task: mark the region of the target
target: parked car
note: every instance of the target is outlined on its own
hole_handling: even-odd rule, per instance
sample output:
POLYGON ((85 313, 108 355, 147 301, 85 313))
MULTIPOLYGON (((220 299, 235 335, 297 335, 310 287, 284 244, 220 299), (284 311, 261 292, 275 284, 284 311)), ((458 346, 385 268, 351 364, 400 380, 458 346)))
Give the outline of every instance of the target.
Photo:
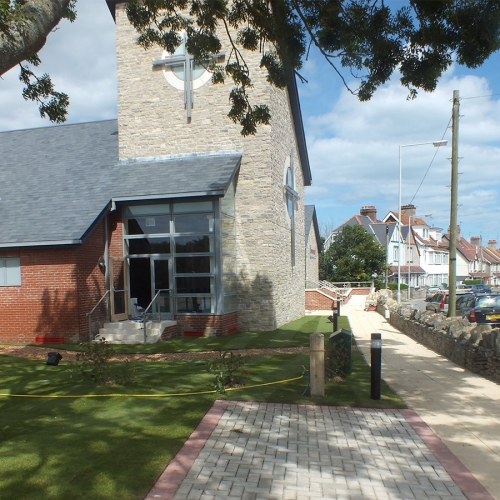
POLYGON ((430 286, 427 288, 426 297, 426 301, 429 301, 430 297, 431 298, 437 293, 443 290, 442 289, 440 286, 430 286))
POLYGON ((490 287, 486 285, 482 284, 477 284, 473 285, 469 285, 469 287, 473 292, 478 293, 491 293, 492 291, 490 287))
POLYGON ((426 300, 427 302, 426 306, 426 310, 429 310, 437 313, 441 312, 446 314, 448 309, 448 291, 441 291, 436 293, 426 300))
POLYGON ((496 293, 485 294, 481 293, 469 293, 459 296, 456 305, 456 315, 466 318, 471 322, 475 322, 479 324, 500 324, 500 294, 496 293))
POLYGON ((472 291, 471 285, 458 284, 456 288, 458 292, 459 291, 464 292, 468 292, 472 291))
MULTIPOLYGON (((433 296, 429 299, 426 299, 427 303, 426 306, 426 310, 430 310, 436 312, 440 312, 446 314, 448 313, 449 295, 449 290, 442 290, 433 296)), ((463 295, 463 291, 457 290, 456 293, 457 299, 463 295)))

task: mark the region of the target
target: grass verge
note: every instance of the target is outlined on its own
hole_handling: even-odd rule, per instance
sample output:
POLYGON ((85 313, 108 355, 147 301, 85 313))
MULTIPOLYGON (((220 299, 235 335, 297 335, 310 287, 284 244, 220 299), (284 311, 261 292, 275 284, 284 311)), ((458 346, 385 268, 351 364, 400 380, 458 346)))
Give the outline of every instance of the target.
MULTIPOLYGON (((341 382, 326 381, 326 397, 311 399, 306 391, 307 377, 283 384, 258 387, 251 386, 300 376, 304 366, 309 367, 308 355, 255 356, 245 364, 248 373, 242 381, 247 386, 223 395, 211 394, 194 396, 147 398, 133 396, 139 394, 154 395, 212 390, 214 376, 206 372, 204 362, 164 362, 135 364, 137 381, 133 386, 97 386, 70 377, 70 365, 63 360, 58 366, 47 366, 43 362, 0 356, 0 393, 61 396, 95 394, 120 394, 125 397, 81 398, 72 399, 54 398, 47 399, 0 397, 0 498, 61 499, 141 499, 148 492, 165 466, 177 452, 216 399, 385 408, 404 408, 404 404, 383 382, 381 401, 370 400, 370 369, 359 351, 353 350, 353 373, 341 382)), ((267 342, 255 336, 249 341, 238 338, 241 334, 222 339, 217 348, 242 348, 269 347, 274 342, 283 347, 292 342, 307 346, 311 331, 331 332, 331 324, 318 317, 312 322, 310 318, 300 323, 301 330, 294 332, 293 338, 287 340, 281 330, 294 331, 292 326, 273 332, 267 342)), ((187 343, 181 343, 182 350, 209 350, 191 344, 194 340, 186 339, 187 343)))
MULTIPOLYGON (((120 345, 114 345, 115 351, 119 353, 165 353, 228 350, 291 347, 304 347, 309 345, 309 334, 315 332, 327 334, 332 332, 332 324, 323 316, 307 316, 287 324, 273 331, 265 332, 238 332, 229 336, 197 338, 174 338, 154 344, 120 345)), ((64 345, 44 345, 44 347, 67 350, 82 350, 81 346, 77 344, 66 344, 64 345)), ((350 329, 347 317, 340 316, 337 327, 350 329)))

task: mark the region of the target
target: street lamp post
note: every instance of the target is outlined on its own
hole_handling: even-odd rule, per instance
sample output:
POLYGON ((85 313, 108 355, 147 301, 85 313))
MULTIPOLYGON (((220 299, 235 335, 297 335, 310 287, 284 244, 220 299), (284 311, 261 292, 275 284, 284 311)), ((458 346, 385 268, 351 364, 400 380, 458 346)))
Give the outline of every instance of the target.
POLYGON ((402 148, 407 147, 426 145, 432 144, 435 147, 445 146, 447 144, 447 140, 438 140, 440 141, 435 141, 403 145, 399 145, 399 188, 398 211, 399 209, 398 218, 398 278, 397 299, 397 303, 400 304, 401 302, 401 268, 402 248, 402 244, 401 240, 402 236, 401 229, 402 229, 401 222, 402 191, 402 148))
POLYGON ((410 300, 411 298, 410 292, 411 274, 412 253, 411 244, 411 216, 409 216, 408 242, 408 256, 407 261, 408 269, 407 267, 408 275, 408 282, 407 295, 407 299, 410 300))

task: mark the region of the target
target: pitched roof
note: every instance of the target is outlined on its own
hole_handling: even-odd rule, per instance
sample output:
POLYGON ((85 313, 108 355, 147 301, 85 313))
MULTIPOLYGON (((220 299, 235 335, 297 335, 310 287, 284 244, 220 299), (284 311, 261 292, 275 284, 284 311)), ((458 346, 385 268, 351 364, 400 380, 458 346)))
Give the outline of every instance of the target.
POLYGON ((394 233, 397 228, 397 223, 378 223, 372 223, 371 228, 375 234, 378 241, 381 244, 385 247, 387 246, 387 241, 391 241, 394 233))
POLYGON ((118 161, 118 151, 117 120, 49 127, 0 133, 0 156, 2 160, 0 176, 0 247, 80 243, 88 230, 111 201, 123 201, 137 199, 155 199, 203 195, 223 196, 241 161, 242 152, 228 152, 217 154, 178 155, 174 156, 118 161))
POLYGON ((321 246, 321 242, 319 228, 316 215, 315 206, 313 205, 305 205, 305 240, 307 244, 309 238, 309 234, 312 226, 314 228, 315 236, 317 243, 318 248, 322 247, 321 246))
MULTIPOLYGON (((428 225, 422 218, 418 217, 411 217, 405 214, 401 214, 401 222, 402 226, 408 225, 415 226, 423 226, 428 227, 428 225)), ((399 219, 399 213, 397 212, 390 211, 383 220, 383 222, 391 222, 387 219, 391 219, 396 223, 399 219)))
POLYGON ((371 228, 371 224, 374 222, 367 216, 358 215, 354 215, 347 220, 331 232, 336 233, 341 231, 345 226, 349 226, 360 225, 369 233, 374 234, 371 228))

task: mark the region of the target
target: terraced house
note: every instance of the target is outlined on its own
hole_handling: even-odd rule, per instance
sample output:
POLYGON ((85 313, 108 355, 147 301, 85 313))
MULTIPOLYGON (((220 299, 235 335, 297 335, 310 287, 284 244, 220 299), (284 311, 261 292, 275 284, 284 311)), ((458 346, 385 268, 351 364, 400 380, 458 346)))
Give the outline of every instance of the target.
POLYGON ((260 54, 248 53, 245 58, 255 72, 254 98, 269 105, 273 122, 260 128, 255 136, 242 137, 239 126, 228 120, 230 83, 214 86, 205 67, 194 65, 182 44, 174 56, 157 49, 146 51, 135 44, 136 33, 127 21, 123 2, 107 2, 115 19, 118 72, 118 120, 114 120, 0 133, 0 211, 0 342, 76 342, 97 334, 104 322, 124 325, 148 312, 157 314, 160 329, 146 341, 171 335, 225 335, 240 330, 269 330, 302 316, 305 309, 306 248, 304 190, 312 182, 296 85, 292 74, 284 91, 270 86, 259 66, 260 54))

